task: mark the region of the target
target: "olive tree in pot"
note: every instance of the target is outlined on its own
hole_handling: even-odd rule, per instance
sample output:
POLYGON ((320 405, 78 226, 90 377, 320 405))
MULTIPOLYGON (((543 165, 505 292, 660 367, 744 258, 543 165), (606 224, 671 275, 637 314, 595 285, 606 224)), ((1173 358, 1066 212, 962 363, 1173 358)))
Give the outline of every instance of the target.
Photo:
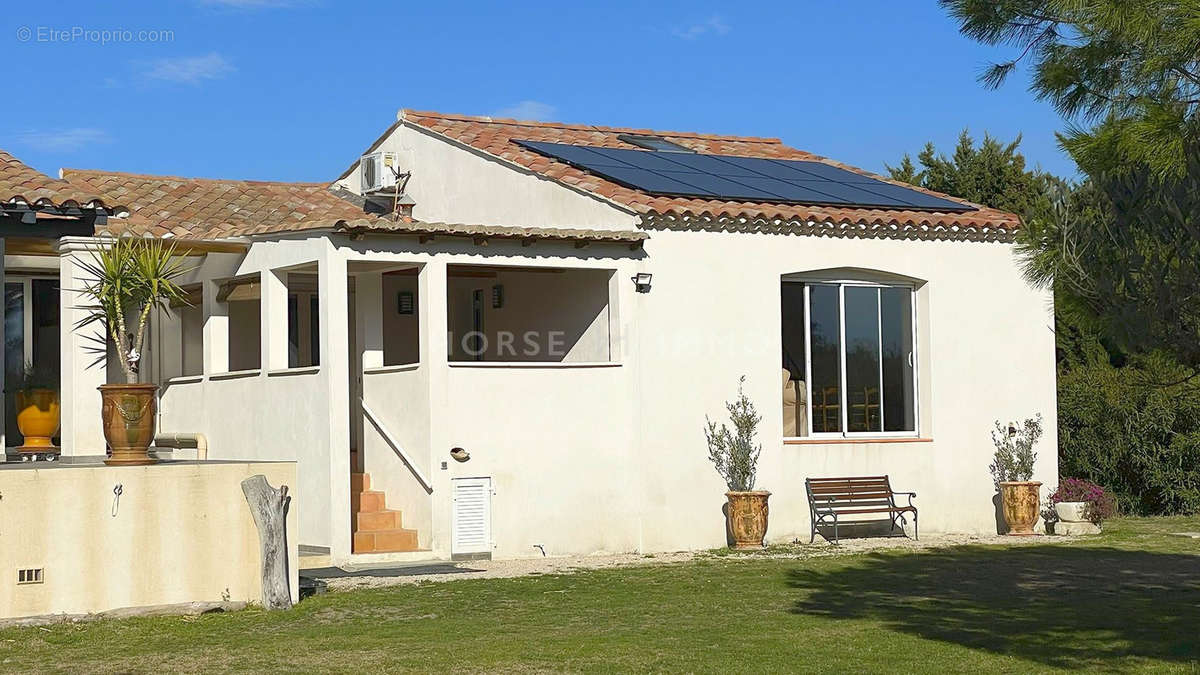
POLYGON ((111 465, 143 465, 157 462, 146 453, 154 437, 157 385, 139 382, 138 371, 150 316, 154 310, 166 308, 172 300, 183 300, 186 296, 177 281, 185 271, 173 245, 158 239, 118 238, 92 252, 92 260, 78 263, 84 272, 85 282, 80 292, 92 303, 84 307, 90 311, 77 328, 96 322, 103 323, 125 379, 125 383, 101 385, 102 429, 112 454, 105 462, 111 465))
POLYGON ((706 435, 710 460, 727 484, 728 522, 736 549, 761 549, 768 525, 768 500, 770 492, 754 489, 756 466, 762 447, 754 441, 761 417, 743 390, 745 375, 739 379, 737 400, 725 403, 734 429, 723 423, 719 427, 706 417, 706 435))
POLYGON ((1010 535, 1032 535, 1039 513, 1041 481, 1031 481, 1037 454, 1033 449, 1043 433, 1042 418, 1040 412, 1036 417, 1027 419, 1022 423, 1010 423, 1006 427, 996 420, 992 436, 996 449, 993 462, 989 467, 996 487, 1000 491, 1003 514, 1010 535))

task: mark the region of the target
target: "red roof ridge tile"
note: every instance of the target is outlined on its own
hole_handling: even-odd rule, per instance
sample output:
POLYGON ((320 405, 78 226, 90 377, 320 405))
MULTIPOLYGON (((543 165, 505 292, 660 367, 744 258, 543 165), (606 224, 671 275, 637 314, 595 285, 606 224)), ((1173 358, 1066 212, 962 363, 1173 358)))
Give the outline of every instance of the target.
POLYGON ((79 179, 85 180, 89 177, 124 177, 148 180, 218 183, 232 185, 246 184, 272 186, 289 186, 311 188, 329 188, 333 183, 322 182, 281 181, 195 177, 173 175, 153 174, 95 169, 85 169, 64 167, 60 171, 64 179, 69 182, 79 179))
POLYGON ((593 132, 659 136, 664 137, 689 138, 732 141, 747 143, 782 144, 782 140, 777 137, 764 137, 661 130, 642 128, 623 127, 531 120, 486 116, 479 116, 431 111, 418 111, 405 108, 400 111, 400 120, 408 120, 417 117, 469 122, 477 122, 546 129, 558 129, 593 132))

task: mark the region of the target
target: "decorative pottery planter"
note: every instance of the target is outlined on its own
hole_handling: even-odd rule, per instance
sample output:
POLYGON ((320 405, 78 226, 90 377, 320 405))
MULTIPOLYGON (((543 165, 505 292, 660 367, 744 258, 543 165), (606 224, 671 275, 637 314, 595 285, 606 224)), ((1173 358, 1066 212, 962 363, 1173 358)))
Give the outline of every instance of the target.
POLYGON ((111 451, 111 456, 104 462, 109 465, 144 465, 157 463, 157 459, 149 456, 147 450, 153 440, 155 428, 157 384, 108 384, 99 387, 102 399, 102 425, 105 438, 111 451))
POLYGON ((1060 502, 1055 504, 1055 512, 1060 521, 1069 522, 1089 522, 1085 515, 1088 502, 1060 502))
POLYGON ((1004 518, 1009 530, 1008 535, 1021 536, 1034 535, 1033 526, 1037 521, 1039 513, 1040 498, 1039 493, 1042 483, 1038 481, 1013 481, 1000 483, 1004 518))
POLYGON ((60 401, 59 394, 55 389, 40 389, 19 390, 15 392, 16 423, 24 439, 24 444, 18 448, 19 452, 40 454, 53 451, 52 437, 58 432, 60 423, 60 401))
POLYGON ((768 499, 771 493, 767 491, 731 491, 726 493, 728 504, 728 517, 731 533, 735 543, 734 547, 739 550, 760 549, 764 547, 763 541, 768 527, 768 499))

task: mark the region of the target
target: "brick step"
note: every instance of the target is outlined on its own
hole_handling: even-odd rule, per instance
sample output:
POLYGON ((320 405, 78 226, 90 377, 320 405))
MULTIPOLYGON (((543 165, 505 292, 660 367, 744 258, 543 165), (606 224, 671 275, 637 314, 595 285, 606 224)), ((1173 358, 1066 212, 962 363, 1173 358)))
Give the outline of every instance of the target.
POLYGON ((351 473, 351 489, 352 493, 361 492, 370 490, 370 478, 369 474, 363 473, 351 473))
POLYGON ((416 530, 406 529, 394 529, 366 532, 356 532, 353 536, 353 552, 358 553, 405 552, 418 550, 418 539, 416 530))
POLYGON ((378 491, 373 491, 369 490, 361 492, 352 492, 351 497, 352 509, 354 513, 385 511, 386 507, 386 498, 385 493, 378 491))
POLYGON ((354 532, 360 532, 386 531, 400 529, 402 524, 400 511, 392 510, 381 510, 373 512, 365 512, 361 511, 356 514, 354 532))

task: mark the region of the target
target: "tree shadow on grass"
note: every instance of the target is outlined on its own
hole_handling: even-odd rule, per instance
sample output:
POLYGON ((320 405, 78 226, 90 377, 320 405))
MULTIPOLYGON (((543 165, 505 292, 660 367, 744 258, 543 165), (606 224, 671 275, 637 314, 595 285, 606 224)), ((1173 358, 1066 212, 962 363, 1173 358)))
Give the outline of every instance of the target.
POLYGON ((917 554, 872 554, 834 570, 795 569, 789 573, 788 585, 802 592, 792 612, 808 615, 881 621, 893 630, 1060 667, 1094 667, 1116 659, 1140 657, 1175 662, 1200 660, 1200 556, 1161 554, 1110 549, 1049 546, 996 549, 961 547, 917 554))

